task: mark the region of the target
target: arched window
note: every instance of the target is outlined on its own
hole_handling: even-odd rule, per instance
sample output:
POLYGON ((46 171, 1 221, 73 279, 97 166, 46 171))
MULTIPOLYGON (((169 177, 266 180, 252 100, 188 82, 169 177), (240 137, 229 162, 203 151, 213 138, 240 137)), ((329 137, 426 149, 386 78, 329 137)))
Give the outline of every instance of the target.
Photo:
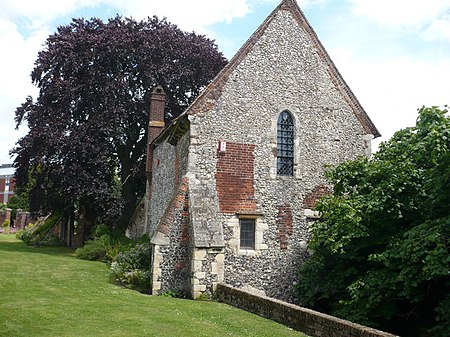
POLYGON ((279 115, 277 123, 277 174, 287 176, 293 176, 294 158, 294 124, 292 115, 286 110, 279 115))

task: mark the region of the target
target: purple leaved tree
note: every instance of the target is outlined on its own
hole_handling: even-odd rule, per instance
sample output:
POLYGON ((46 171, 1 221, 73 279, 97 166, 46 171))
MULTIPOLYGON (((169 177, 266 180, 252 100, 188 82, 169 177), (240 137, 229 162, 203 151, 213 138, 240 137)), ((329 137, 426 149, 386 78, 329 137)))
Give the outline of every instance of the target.
POLYGON ((40 89, 36 101, 29 97, 16 111, 17 126, 26 121, 30 132, 19 140, 12 153, 18 155, 15 159, 17 186, 29 192, 31 210, 40 214, 58 210, 71 214, 82 214, 83 222, 91 225, 100 221, 106 222, 120 231, 124 231, 139 199, 145 192, 145 156, 150 93, 156 84, 161 84, 168 95, 167 111, 173 118, 180 114, 223 67, 227 62, 212 41, 203 36, 184 32, 169 22, 153 17, 139 22, 118 16, 105 23, 98 19, 74 19, 71 24, 59 27, 56 33, 48 38, 44 48, 39 54, 31 75, 33 83, 40 89))

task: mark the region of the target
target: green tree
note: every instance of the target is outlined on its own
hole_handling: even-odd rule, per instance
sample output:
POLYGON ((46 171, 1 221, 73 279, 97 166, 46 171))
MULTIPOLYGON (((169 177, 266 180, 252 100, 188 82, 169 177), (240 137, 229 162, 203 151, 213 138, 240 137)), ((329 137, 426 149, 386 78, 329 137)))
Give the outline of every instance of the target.
POLYGON ((317 207, 321 213, 322 219, 312 225, 312 237, 309 245, 313 255, 299 271, 300 280, 298 287, 299 300, 304 305, 341 317, 408 336, 450 336, 450 260, 449 249, 450 227, 450 119, 446 109, 420 108, 416 126, 399 131, 388 141, 382 144, 372 159, 362 158, 339 165, 328 171, 327 178, 334 187, 333 194, 322 198, 317 207))
POLYGON ((16 218, 17 210, 17 209, 21 209, 23 211, 29 211, 29 204, 28 197, 29 197, 27 193, 24 193, 20 194, 15 194, 8 202, 6 206, 12 210, 11 214, 11 218, 14 219, 16 218))

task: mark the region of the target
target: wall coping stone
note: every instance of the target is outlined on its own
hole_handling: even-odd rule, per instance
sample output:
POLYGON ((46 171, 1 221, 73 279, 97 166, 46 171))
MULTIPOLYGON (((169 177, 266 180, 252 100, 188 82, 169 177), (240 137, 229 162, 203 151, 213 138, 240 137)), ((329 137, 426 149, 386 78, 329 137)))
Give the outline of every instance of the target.
POLYGON ((220 301, 273 320, 313 337, 395 337, 395 335, 335 317, 279 300, 256 294, 221 283, 218 283, 215 295, 220 301))

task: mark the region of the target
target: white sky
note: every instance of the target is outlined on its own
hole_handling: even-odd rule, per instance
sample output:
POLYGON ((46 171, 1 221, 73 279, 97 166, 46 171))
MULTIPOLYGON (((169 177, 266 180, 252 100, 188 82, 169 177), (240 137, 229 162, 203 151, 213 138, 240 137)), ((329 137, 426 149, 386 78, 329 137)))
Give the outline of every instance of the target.
MULTIPOLYGON (((341 73, 383 136, 380 140, 386 140, 397 130, 414 124, 418 107, 450 104, 449 90, 450 68, 450 0, 302 0, 299 4, 341 73)), ((149 16, 167 17, 169 21, 188 31, 194 30, 216 40, 220 50, 230 59, 237 50, 281 0, 166 0, 162 1, 124 0, 0 0, 0 163, 12 162, 8 153, 19 137, 26 132, 26 127, 15 132, 14 109, 22 103, 27 95, 36 96, 37 91, 31 84, 30 75, 33 64, 48 35, 56 31, 57 26, 70 23, 71 17, 99 17, 105 20, 118 14, 139 19, 149 16)))

